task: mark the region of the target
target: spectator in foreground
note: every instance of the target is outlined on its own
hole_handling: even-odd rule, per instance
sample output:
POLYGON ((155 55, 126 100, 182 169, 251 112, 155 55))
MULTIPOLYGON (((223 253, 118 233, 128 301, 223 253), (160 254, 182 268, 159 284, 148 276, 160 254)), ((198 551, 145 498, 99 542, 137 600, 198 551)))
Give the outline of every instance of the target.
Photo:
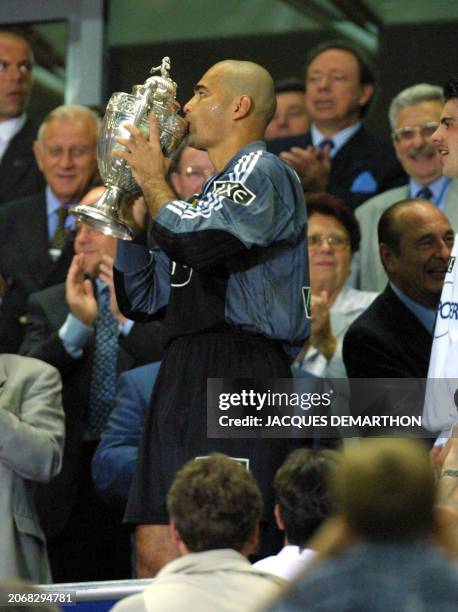
POLYGON ((332 485, 341 519, 335 526, 334 540, 328 544, 328 549, 336 551, 307 572, 292 589, 268 609, 274 612, 289 612, 298 611, 317 612, 335 610, 342 612, 352 612, 359 610, 374 612, 401 610, 431 612, 456 610, 458 605, 458 572, 430 537, 438 530, 434 515, 435 493, 434 473, 426 449, 417 441, 393 438, 365 440, 346 451, 338 465, 332 479, 332 485))
POLYGON ((181 612, 186 609, 202 612, 242 612, 254 607, 267 592, 276 593, 284 581, 270 574, 257 569, 249 564, 247 556, 256 549, 262 506, 262 497, 254 479, 245 467, 230 457, 220 453, 187 462, 178 472, 167 495, 167 505, 170 518, 170 536, 179 549, 181 557, 167 564, 157 575, 154 581, 144 592, 124 599, 112 609, 116 612, 143 612, 147 610, 157 612, 181 612))
POLYGON ((276 473, 274 484, 277 501, 274 511, 278 526, 285 533, 285 545, 278 554, 261 560, 254 564, 256 568, 264 570, 287 580, 292 580, 307 567, 316 556, 316 552, 305 545, 322 523, 331 513, 333 506, 329 492, 329 477, 338 455, 332 450, 314 450, 303 448, 292 452, 276 473))

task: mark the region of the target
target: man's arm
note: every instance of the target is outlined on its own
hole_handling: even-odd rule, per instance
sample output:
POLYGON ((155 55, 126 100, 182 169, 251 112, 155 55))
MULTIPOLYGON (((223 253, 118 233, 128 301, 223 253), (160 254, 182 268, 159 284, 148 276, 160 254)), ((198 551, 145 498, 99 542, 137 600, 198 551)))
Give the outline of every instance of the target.
POLYGON ((7 356, 10 373, 2 393, 0 408, 0 462, 24 478, 36 481, 45 482, 57 474, 61 466, 64 438, 64 415, 62 407, 61 392, 62 387, 59 373, 53 368, 39 361, 17 356, 7 356))

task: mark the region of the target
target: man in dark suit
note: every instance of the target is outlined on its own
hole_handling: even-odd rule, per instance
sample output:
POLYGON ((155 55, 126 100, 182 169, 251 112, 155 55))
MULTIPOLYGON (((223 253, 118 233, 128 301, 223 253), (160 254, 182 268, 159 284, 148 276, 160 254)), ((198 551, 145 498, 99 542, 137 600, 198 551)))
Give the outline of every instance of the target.
POLYGON ((99 119, 95 113, 86 107, 75 105, 64 105, 53 110, 45 119, 39 130, 34 146, 35 157, 47 183, 46 189, 39 194, 11 202, 0 207, 0 274, 6 283, 6 291, 1 306, 0 331, 0 351, 13 353, 17 351, 23 337, 27 296, 31 293, 64 281, 73 254, 72 235, 74 220, 68 212, 71 205, 78 203, 97 174, 96 147, 99 119))
POLYGON ((0 31, 0 188, 0 204, 6 202, 36 193, 44 187, 43 178, 37 166, 33 153, 33 142, 36 136, 38 126, 34 125, 27 117, 25 111, 28 101, 32 80, 33 52, 28 42, 20 36, 14 33, 6 31, 0 31))
MULTIPOLYGON (((38 509, 49 544, 49 554, 54 580, 58 582, 128 578, 130 574, 130 549, 127 532, 121 532, 122 507, 106 507, 97 496, 90 475, 90 464, 113 404, 116 373, 162 358, 162 348, 159 323, 135 324, 124 317, 119 310, 113 288, 112 269, 116 239, 79 223, 75 240, 75 254, 65 283, 50 287, 31 296, 27 313, 28 324, 21 352, 48 362, 59 369, 63 380, 63 400, 66 417, 66 441, 62 472, 55 481, 39 489, 37 499, 38 509)), ((104 190, 99 186, 87 194, 82 203, 93 204, 104 190)))
POLYGON ((287 138, 269 142, 267 149, 278 154, 282 150, 281 157, 293 165, 300 177, 305 191, 326 191, 342 198, 350 207, 355 208, 367 199, 378 193, 406 182, 406 177, 396 157, 391 143, 380 140, 365 130, 362 121, 367 112, 375 90, 375 79, 370 66, 361 51, 343 41, 332 41, 312 49, 307 58, 305 105, 312 122, 310 132, 304 136, 287 138))
MULTIPOLYGON (((435 317, 454 239, 453 229, 444 214, 429 201, 416 199, 398 202, 387 209, 380 219, 378 229, 380 255, 389 280, 386 289, 350 327, 344 338, 343 357, 349 378, 425 378, 427 375, 435 317)), ((406 415, 409 410, 404 406, 406 415)))

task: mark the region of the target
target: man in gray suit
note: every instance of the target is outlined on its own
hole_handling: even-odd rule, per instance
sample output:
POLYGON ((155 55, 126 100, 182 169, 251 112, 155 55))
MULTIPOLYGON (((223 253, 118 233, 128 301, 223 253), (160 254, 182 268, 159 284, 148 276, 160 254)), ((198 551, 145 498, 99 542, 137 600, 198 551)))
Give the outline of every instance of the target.
POLYGON ((387 277, 379 256, 377 233, 377 224, 383 212, 393 204, 402 200, 416 198, 427 199, 445 213, 454 229, 458 230, 458 180, 443 176, 440 157, 430 138, 439 124, 443 103, 442 88, 426 84, 419 84, 408 88, 399 93, 392 101, 389 111, 393 140, 397 155, 404 169, 409 176, 409 182, 405 186, 389 190, 370 199, 355 211, 361 230, 360 251, 354 255, 352 266, 353 270, 350 282, 356 289, 381 292, 387 283, 387 277))
POLYGON ((62 460, 64 437, 64 418, 61 395, 61 379, 56 369, 36 359, 0 353, 0 481, 1 485, 0 506, 0 578, 21 578, 43 583, 51 580, 44 535, 40 526, 33 498, 33 489, 36 482, 46 482, 59 472, 62 460))

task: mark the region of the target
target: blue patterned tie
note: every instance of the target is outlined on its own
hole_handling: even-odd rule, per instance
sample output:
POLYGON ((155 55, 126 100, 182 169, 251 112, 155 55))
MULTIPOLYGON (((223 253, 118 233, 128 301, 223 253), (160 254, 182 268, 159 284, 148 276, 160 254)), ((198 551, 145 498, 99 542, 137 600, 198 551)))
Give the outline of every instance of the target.
POLYGON ((88 425, 88 432, 91 438, 99 438, 105 427, 107 419, 112 409, 114 403, 117 365, 118 338, 119 328, 118 323, 112 314, 109 306, 110 294, 106 286, 99 295, 99 311, 95 323, 95 343, 90 390, 88 425))

